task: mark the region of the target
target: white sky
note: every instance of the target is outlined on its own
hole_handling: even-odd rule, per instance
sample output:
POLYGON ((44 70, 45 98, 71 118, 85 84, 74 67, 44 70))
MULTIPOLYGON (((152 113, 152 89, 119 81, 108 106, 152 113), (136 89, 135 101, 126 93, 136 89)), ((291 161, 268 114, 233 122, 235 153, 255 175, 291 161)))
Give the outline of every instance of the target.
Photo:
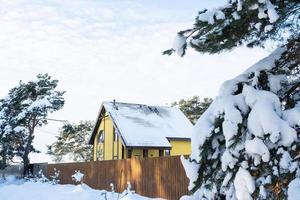
MULTIPOLYGON (((177 31, 191 27, 198 11, 205 7, 213 7, 219 5, 220 0, 192 0, 188 1, 176 0, 110 0, 26 0, 0 0, 0 96, 2 97, 21 80, 27 81, 33 79, 39 73, 48 73, 54 78, 59 80, 59 89, 67 91, 65 97, 66 102, 64 108, 49 117, 76 122, 83 120, 94 120, 102 101, 115 99, 119 101, 161 105, 196 95, 203 97, 214 97, 217 93, 219 87, 222 82, 235 76, 267 54, 266 50, 238 48, 231 52, 217 55, 202 55, 190 49, 184 59, 177 56, 162 56, 161 52, 171 47, 177 31)), ((35 144, 43 153, 46 149, 45 145, 54 142, 57 129, 61 124, 52 122, 47 126, 37 131, 35 144)), ((40 162, 50 160, 43 154, 32 156, 32 162, 40 162)))

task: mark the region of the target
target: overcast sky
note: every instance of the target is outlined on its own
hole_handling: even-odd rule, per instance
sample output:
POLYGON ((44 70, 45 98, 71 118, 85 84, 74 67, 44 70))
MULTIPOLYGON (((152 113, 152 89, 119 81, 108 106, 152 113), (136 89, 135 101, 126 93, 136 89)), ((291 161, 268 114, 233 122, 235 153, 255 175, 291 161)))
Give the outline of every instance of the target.
MULTIPOLYGON (((220 5, 221 0, 192 0, 188 1, 176 0, 107 0, 103 1, 95 0, 0 0, 0 97, 5 96, 10 88, 14 87, 20 80, 26 81, 31 80, 39 73, 48 73, 54 78, 59 80, 59 89, 66 91, 65 98, 66 102, 64 108, 50 117, 75 122, 82 120, 95 120, 102 101, 115 99, 119 101, 158 105, 164 105, 171 102, 196 95, 203 97, 213 97, 217 95, 220 84, 226 80, 234 77, 268 53, 267 50, 238 48, 233 51, 216 55, 202 55, 190 49, 184 59, 177 56, 162 56, 161 52, 171 47, 177 31, 191 27, 198 10, 207 7, 214 7, 220 5)), ((35 145, 45 153, 45 145, 54 141, 60 123, 51 122, 48 126, 39 129, 36 134, 35 145)), ((34 162, 41 162, 48 159, 45 154, 31 157, 34 162)))

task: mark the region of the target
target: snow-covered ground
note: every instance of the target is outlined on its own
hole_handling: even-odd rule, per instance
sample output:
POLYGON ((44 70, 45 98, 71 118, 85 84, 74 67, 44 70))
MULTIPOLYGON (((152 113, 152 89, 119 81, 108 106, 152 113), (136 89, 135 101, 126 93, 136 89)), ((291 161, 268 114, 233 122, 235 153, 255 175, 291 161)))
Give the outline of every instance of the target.
POLYGON ((11 178, 6 181, 0 180, 0 200, 55 200, 149 200, 154 199, 141 196, 137 194, 129 192, 126 196, 125 192, 121 194, 117 193, 107 192, 103 190, 95 190, 84 184, 80 185, 61 185, 59 184, 53 185, 49 183, 34 182, 15 179, 11 178))

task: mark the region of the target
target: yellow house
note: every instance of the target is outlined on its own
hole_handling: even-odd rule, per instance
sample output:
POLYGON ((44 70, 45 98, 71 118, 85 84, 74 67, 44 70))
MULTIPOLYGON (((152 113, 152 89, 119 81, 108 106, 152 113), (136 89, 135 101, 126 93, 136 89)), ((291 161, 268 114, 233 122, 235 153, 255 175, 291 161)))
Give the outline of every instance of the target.
POLYGON ((122 103, 113 101, 114 102, 103 102, 98 115, 95 126, 89 141, 89 144, 93 145, 93 160, 109 160, 130 158, 167 156, 180 155, 186 155, 191 153, 191 137, 193 126, 183 113, 178 108, 162 106, 151 106, 139 104, 122 103))

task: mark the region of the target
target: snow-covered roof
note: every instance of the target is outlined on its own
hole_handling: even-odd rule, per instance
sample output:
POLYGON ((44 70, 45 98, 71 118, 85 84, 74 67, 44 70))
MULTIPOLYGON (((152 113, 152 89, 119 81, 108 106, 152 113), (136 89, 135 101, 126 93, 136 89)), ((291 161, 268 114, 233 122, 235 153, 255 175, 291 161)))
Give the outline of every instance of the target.
POLYGON ((179 108, 162 106, 150 106, 141 104, 137 104, 114 102, 104 102, 102 106, 108 114, 112 120, 117 133, 121 136, 122 140, 127 147, 155 147, 170 148, 171 146, 168 140, 172 138, 177 139, 190 139, 193 131, 193 125, 180 110, 179 108))

